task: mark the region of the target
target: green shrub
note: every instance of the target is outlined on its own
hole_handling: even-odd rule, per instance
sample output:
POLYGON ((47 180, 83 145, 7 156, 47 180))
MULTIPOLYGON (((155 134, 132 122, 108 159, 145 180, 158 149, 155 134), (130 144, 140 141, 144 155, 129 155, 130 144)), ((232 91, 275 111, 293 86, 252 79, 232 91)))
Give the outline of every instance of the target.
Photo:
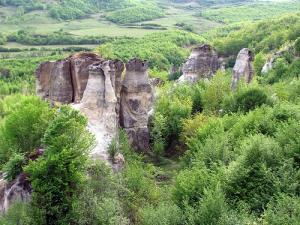
POLYGON ((226 196, 231 202, 236 204, 241 201, 249 205, 250 209, 254 212, 262 212, 264 207, 265 207, 278 190, 276 186, 276 171, 279 166, 282 159, 282 151, 277 142, 270 138, 265 137, 261 135, 257 135, 249 138, 245 141, 241 148, 241 154, 237 161, 231 163, 230 167, 228 168, 225 187, 226 196))
POLYGON ((203 197, 205 189, 210 187, 211 173, 210 175, 209 170, 206 169, 204 165, 198 167, 194 167, 190 169, 185 169, 181 171, 180 172, 176 178, 174 186, 173 195, 173 197, 176 203, 180 206, 182 206, 186 204, 193 205, 200 201, 203 197))
POLYGON ((294 196, 280 195, 276 200, 271 202, 268 206, 266 211, 265 211, 263 216, 263 220, 265 224, 279 225, 292 224, 299 224, 300 218, 300 199, 298 196, 294 196))
POLYGON ((195 218, 196 224, 211 225, 218 224, 218 223, 223 215, 227 213, 227 205, 225 201, 225 197, 220 188, 221 187, 217 187, 214 189, 205 189, 203 199, 199 202, 197 208, 196 206, 197 213, 195 214, 196 220, 195 218))
POLYGON ((218 113, 221 109, 221 104, 223 100, 224 97, 230 93, 230 77, 223 74, 219 72, 213 77, 212 81, 208 84, 206 88, 202 94, 202 99, 204 111, 210 113, 218 113))
POLYGON ((106 18, 111 21, 116 23, 125 24, 133 23, 137 22, 141 22, 154 19, 159 18, 164 16, 164 11, 154 5, 148 4, 145 5, 139 5, 119 10, 114 11, 105 16, 107 17, 106 18))
POLYGON ((120 189, 119 185, 117 181, 117 177, 113 175, 111 168, 102 161, 97 161, 91 160, 88 165, 87 172, 88 176, 78 196, 73 204, 72 209, 74 217, 71 221, 75 224, 82 225, 128 225, 129 223, 128 219, 124 216, 124 211, 122 208, 121 202, 118 196, 118 192, 120 189))
POLYGON ((284 154, 285 154, 287 158, 292 158, 296 164, 299 169, 300 167, 300 121, 291 120, 287 123, 285 123, 278 127, 278 130, 276 134, 276 139, 284 149, 284 154))
MULTIPOLYGON (((72 218, 72 205, 80 192, 80 188, 84 181, 84 176, 88 154, 94 140, 86 129, 87 121, 78 111, 75 111, 64 105, 57 113, 55 118, 51 122, 46 131, 43 139, 43 143, 45 150, 44 155, 35 161, 31 161, 24 171, 29 174, 31 183, 33 189, 32 198, 32 206, 44 220, 41 224, 53 225, 68 224, 72 218)), ((33 216, 37 216, 34 209, 33 216)))
POLYGON ((108 152, 110 156, 110 157, 112 160, 117 153, 118 151, 118 143, 116 139, 113 139, 109 145, 108 148, 108 152))
POLYGON ((9 161, 5 164, 3 168, 4 176, 5 179, 10 182, 11 181, 15 179, 22 171, 22 167, 25 163, 25 160, 23 155, 14 153, 15 154, 10 157, 9 161))
POLYGON ((182 213, 179 207, 173 203, 171 202, 161 202, 163 203, 159 203, 156 207, 152 206, 147 206, 140 211, 141 217, 141 225, 154 225, 152 224, 159 225, 178 225, 182 224, 182 213))
POLYGON ((158 112, 156 112, 151 122, 152 124, 151 131, 150 136, 151 134, 151 140, 153 144, 153 151, 156 156, 161 156, 164 154, 164 150, 166 145, 166 141, 165 139, 167 130, 166 127, 166 118, 158 112))
POLYGON ((50 109, 47 103, 34 96, 26 96, 16 95, 7 97, 1 101, 0 106, 2 113, 5 118, 1 121, 0 132, 0 165, 4 165, 14 153, 19 153, 24 154, 25 157, 36 148, 39 148, 41 145, 41 140, 48 125, 50 121, 53 117, 53 110, 50 109))
POLYGON ((30 216, 30 205, 22 202, 15 202, 14 204, 10 206, 9 210, 4 214, 1 214, 0 217, 0 224, 3 225, 31 225, 32 219, 30 216))
POLYGON ((296 40, 294 45, 296 53, 299 55, 300 55, 300 38, 299 36, 296 40))
POLYGON ((267 105, 272 103, 271 102, 266 93, 261 88, 251 87, 253 88, 248 88, 239 90, 239 91, 232 96, 228 96, 228 97, 224 99, 223 104, 222 102, 223 106, 224 113, 234 112, 248 112, 252 110, 265 104, 267 105))

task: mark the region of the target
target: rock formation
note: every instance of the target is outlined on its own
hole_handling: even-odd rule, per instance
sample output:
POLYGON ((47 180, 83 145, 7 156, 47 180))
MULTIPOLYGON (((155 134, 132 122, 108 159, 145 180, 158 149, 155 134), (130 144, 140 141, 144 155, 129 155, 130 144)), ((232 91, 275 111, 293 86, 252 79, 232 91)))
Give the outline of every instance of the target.
POLYGON ((84 91, 82 99, 80 103, 74 105, 74 108, 79 109, 88 119, 88 128, 95 136, 97 145, 96 146, 91 153, 93 158, 102 159, 108 161, 109 157, 107 150, 112 140, 117 136, 119 120, 118 110, 119 108, 119 100, 121 84, 120 82, 122 73, 124 69, 123 63, 119 61, 114 61, 106 60, 108 61, 103 61, 93 64, 89 67, 89 75, 85 91, 84 91))
POLYGON ((253 55, 251 51, 247 48, 243 48, 239 53, 237 57, 235 65, 233 69, 233 75, 231 88, 234 90, 236 89, 239 82, 242 77, 244 79, 246 83, 250 83, 252 80, 254 74, 253 65, 253 55))
POLYGON ((282 57, 285 53, 292 53, 293 51, 293 45, 288 45, 286 46, 282 49, 279 51, 278 51, 272 55, 270 56, 272 57, 268 58, 265 64, 262 69, 261 73, 264 74, 268 73, 272 68, 273 70, 274 64, 278 58, 282 57))
POLYGON ((146 62, 135 59, 130 61, 126 66, 127 71, 124 79, 122 82, 122 73, 124 69, 124 65, 121 61, 115 60, 103 60, 98 55, 90 53, 80 53, 72 56, 66 59, 53 62, 46 62, 41 64, 36 71, 37 85, 37 94, 43 98, 52 102, 67 103, 71 103, 74 108, 80 110, 88 119, 88 128, 96 137, 97 144, 91 154, 93 158, 98 158, 108 161, 109 158, 107 150, 111 142, 117 135, 118 129, 121 127, 125 129, 134 148, 141 151, 146 151, 149 147, 148 115, 152 102, 152 89, 148 77, 148 66, 146 62))
POLYGON ((12 202, 20 201, 25 202, 30 200, 30 198, 31 188, 26 176, 23 172, 15 180, 11 182, 6 182, 3 177, 3 175, 1 175, 0 180, 0 212, 6 212, 10 206, 12 202))
POLYGON ((126 65, 126 73, 125 77, 123 81, 121 92, 120 125, 124 128, 131 142, 136 149, 140 151, 147 151, 149 148, 149 142, 150 136, 148 128, 148 124, 149 112, 151 109, 153 97, 152 90, 148 77, 148 64, 144 61, 133 59, 126 65))
POLYGON ((66 59, 55 61, 44 62, 37 68, 36 73, 36 91, 38 95, 45 99, 50 100, 54 102, 66 103, 79 102, 81 99, 87 83, 88 75, 88 66, 96 62, 101 60, 96 54, 82 53, 80 54, 76 54, 66 59))
POLYGON ((183 75, 177 80, 180 82, 189 82, 193 83, 198 81, 198 80, 206 78, 209 79, 213 76, 220 67, 220 63, 218 58, 218 54, 216 52, 210 45, 206 44, 205 44, 193 49, 191 54, 185 64, 183 65, 182 69, 183 75))

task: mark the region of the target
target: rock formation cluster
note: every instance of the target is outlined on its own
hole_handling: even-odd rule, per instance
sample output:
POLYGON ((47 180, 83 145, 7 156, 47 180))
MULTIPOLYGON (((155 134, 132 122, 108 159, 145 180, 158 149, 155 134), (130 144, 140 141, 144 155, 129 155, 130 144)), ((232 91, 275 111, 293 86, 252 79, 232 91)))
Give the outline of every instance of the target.
POLYGON ((250 83, 252 80, 254 74, 253 63, 253 57, 254 59, 252 52, 247 48, 243 48, 239 53, 237 57, 236 62, 233 69, 232 85, 231 86, 232 90, 234 90, 236 89, 239 82, 242 78, 244 79, 246 83, 250 83))
POLYGON ((213 49, 213 47, 207 44, 205 44, 200 46, 193 49, 191 54, 185 64, 183 65, 182 70, 183 75, 177 80, 180 82, 187 82, 194 83, 201 79, 210 79, 217 71, 221 66, 221 64, 219 60, 217 52, 213 49))
POLYGON ((133 59, 126 64, 126 71, 124 79, 122 79, 122 74, 124 70, 124 64, 118 60, 107 60, 101 59, 98 55, 91 53, 84 53, 74 55, 66 59, 53 62, 46 62, 41 64, 36 71, 37 94, 43 98, 52 102, 67 103, 72 103, 73 107, 79 110, 88 117, 88 128, 96 137, 97 144, 92 153, 92 157, 101 159, 108 160, 109 156, 107 150, 111 142, 116 136, 120 127, 124 128, 134 148, 139 151, 148 151, 149 145, 148 114, 152 104, 153 95, 151 86, 148 77, 148 66, 146 62, 138 59, 133 59))

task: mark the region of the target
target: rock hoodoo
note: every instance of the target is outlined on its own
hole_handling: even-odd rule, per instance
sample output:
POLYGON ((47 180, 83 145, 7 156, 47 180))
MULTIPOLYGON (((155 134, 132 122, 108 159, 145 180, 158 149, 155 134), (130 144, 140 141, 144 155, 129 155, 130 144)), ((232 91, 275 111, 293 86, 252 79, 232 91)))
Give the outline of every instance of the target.
POLYGON ((217 52, 213 49, 213 47, 207 44, 205 44, 200 46, 193 49, 191 54, 186 62, 183 66, 182 69, 183 75, 179 78, 178 82, 189 82, 193 83, 196 82, 201 79, 205 78, 210 79, 216 72, 220 67, 220 63, 219 61, 217 52))
POLYGON ((232 90, 235 90, 241 78, 245 78, 244 79, 246 83, 250 83, 252 80, 254 74, 253 63, 253 55, 251 51, 247 48, 243 48, 239 53, 237 57, 236 62, 233 69, 233 73, 232 84, 231 86, 232 90))
POLYGON ((98 158, 108 161, 109 157, 107 150, 111 141, 116 138, 119 127, 124 128, 128 135, 129 139, 136 150, 145 151, 149 148, 148 115, 152 101, 152 89, 148 77, 148 66, 146 62, 136 59, 131 60, 126 66, 126 72, 124 80, 122 82, 122 74, 124 70, 124 64, 118 60, 107 60, 101 59, 98 55, 90 53, 80 53, 72 56, 66 59, 53 62, 46 62, 41 64, 36 71, 37 85, 37 94, 46 99, 52 102, 67 103, 73 103, 72 106, 82 112, 88 119, 88 128, 96 137, 97 144, 91 154, 93 158, 98 158))
POLYGON ((145 151, 149 149, 149 144, 150 136, 148 128, 148 122, 149 112, 151 109, 152 102, 153 97, 152 90, 148 77, 148 64, 144 61, 137 59, 133 59, 126 64, 126 72, 124 80, 122 85, 121 94, 120 125, 124 128, 130 139, 130 141, 137 150, 141 151, 145 151))

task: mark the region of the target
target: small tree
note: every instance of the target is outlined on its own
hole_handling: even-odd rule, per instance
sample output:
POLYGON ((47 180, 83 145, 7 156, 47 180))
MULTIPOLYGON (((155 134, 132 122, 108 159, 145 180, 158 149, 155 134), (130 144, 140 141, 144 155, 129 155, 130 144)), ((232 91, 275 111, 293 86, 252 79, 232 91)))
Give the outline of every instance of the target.
POLYGON ((30 176, 33 192, 32 206, 37 210, 33 210, 34 216, 42 217, 42 222, 39 221, 39 224, 56 225, 69 224, 71 218, 72 208, 72 204, 75 200, 80 187, 84 180, 84 176, 86 161, 88 158, 88 151, 92 145, 93 139, 91 135, 86 129, 87 120, 77 111, 75 111, 68 107, 62 107, 48 128, 43 139, 43 143, 46 149, 44 155, 37 160, 29 163, 25 170, 30 176))

